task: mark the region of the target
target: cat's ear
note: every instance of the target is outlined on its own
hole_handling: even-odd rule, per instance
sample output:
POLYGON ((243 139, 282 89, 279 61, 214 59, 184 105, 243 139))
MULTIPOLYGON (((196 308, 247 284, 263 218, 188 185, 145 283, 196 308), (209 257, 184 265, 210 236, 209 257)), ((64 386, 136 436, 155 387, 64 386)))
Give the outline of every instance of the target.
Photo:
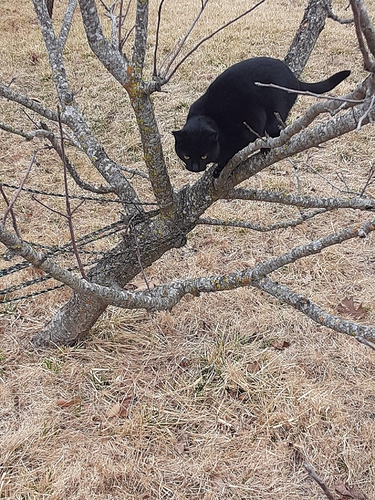
POLYGON ((209 131, 207 135, 207 139, 211 140, 213 142, 217 142, 218 140, 218 133, 217 131, 212 129, 212 130, 209 131))
POLYGON ((180 130, 176 131, 172 131, 172 133, 174 136, 176 140, 178 140, 182 139, 182 138, 184 134, 183 130, 180 130))

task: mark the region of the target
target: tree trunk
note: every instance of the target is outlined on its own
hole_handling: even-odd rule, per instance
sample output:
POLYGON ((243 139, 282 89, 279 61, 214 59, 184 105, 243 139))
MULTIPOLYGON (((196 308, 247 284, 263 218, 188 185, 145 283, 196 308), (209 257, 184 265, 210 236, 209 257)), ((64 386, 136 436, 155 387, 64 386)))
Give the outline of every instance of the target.
MULTIPOLYGON (((96 266, 91 269, 87 275, 87 280, 103 285, 122 288, 140 272, 141 268, 146 268, 161 257, 164 253, 174 247, 178 248, 184 245, 186 241, 185 234, 189 228, 179 228, 177 223, 173 231, 169 231, 159 217, 151 223, 147 222, 137 226, 137 233, 131 232, 123 235, 123 241, 105 255, 96 266)), ((107 306, 106 302, 87 294, 80 294, 74 293, 72 297, 54 316, 43 331, 37 333, 32 340, 33 345, 37 347, 56 345, 73 345, 85 337, 107 306)))

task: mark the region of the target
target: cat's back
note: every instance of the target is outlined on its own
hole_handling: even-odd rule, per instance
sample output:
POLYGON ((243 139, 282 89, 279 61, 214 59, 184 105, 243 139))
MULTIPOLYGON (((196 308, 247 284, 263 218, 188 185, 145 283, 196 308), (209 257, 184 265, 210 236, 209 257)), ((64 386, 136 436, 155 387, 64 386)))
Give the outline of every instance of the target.
POLYGON ((245 103, 256 106, 267 97, 272 99, 274 91, 257 86, 253 82, 272 83, 290 88, 298 89, 298 81, 286 64, 280 60, 267 57, 258 57, 245 60, 235 64, 227 69, 212 82, 205 93, 193 104, 190 111, 189 115, 206 114, 213 116, 221 112, 218 110, 229 107, 233 108, 242 107, 245 103))
POLYGON ((267 57, 258 57, 256 58, 248 59, 235 64, 226 70, 214 80, 207 90, 207 93, 212 94, 228 90, 239 89, 259 89, 259 87, 255 86, 253 82, 272 83, 280 84, 278 82, 291 85, 296 86, 298 81, 285 63, 280 60, 267 57))

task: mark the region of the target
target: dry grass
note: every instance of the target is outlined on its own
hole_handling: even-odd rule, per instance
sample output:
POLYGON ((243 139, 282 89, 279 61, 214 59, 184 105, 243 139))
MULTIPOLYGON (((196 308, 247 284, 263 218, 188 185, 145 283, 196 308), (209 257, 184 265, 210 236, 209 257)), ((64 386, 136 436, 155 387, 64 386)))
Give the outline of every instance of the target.
MULTIPOLYGON (((351 340, 320 327, 258 291, 243 289, 229 293, 185 299, 173 311, 149 315, 110 308, 97 324, 90 339, 78 347, 36 352, 27 349, 27 341, 70 295, 63 289, 33 299, 0 306, 1 357, 0 460, 0 498, 13 499, 297 499, 322 499, 324 495, 303 469, 302 460, 307 459, 332 489, 340 481, 350 483, 374 499, 375 469, 375 377, 373 353, 351 340)), ((223 32, 191 57, 168 87, 168 93, 155 96, 154 100, 171 176, 176 187, 197 178, 183 170, 174 155, 171 130, 183 124, 189 105, 226 66, 251 55, 284 56, 307 2, 276 0, 230 30, 223 32)), ((202 226, 193 231, 185 248, 169 252, 147 271, 150 279, 160 283, 178 277, 204 275, 243 268, 351 222, 362 220, 365 216, 349 211, 271 235, 202 226)), ((65 57, 73 83, 90 124, 112 156, 127 165, 143 169, 141 151, 135 124, 124 93, 101 68, 89 51, 77 16, 65 57)), ((306 294, 334 313, 343 297, 353 295, 368 311, 363 323, 375 324, 374 236, 328 250, 280 272, 277 279, 306 294)), ((0 30, 2 81, 16 79, 12 86, 52 106, 56 103, 47 59, 30 1, 2 0, 0 30)), ((371 127, 295 159, 304 193, 336 193, 330 185, 306 165, 313 166, 325 179, 343 187, 336 175, 339 171, 354 190, 363 185, 375 147, 371 127)), ((361 64, 352 29, 329 22, 305 71, 306 80, 317 80, 339 69, 350 68, 353 76, 339 88, 345 93, 361 78, 361 64)), ((17 205, 18 226, 26 239, 54 244, 69 239, 65 222, 24 195, 17 205)), ((35 145, 0 132, 0 180, 19 183, 35 145)), ((294 210, 261 204, 221 201, 209 210, 210 215, 247 218, 260 224, 296 216, 294 210)), ((194 14, 189 2, 166 3, 161 55, 169 49, 194 14)), ((52 152, 42 152, 28 182, 28 186, 62 192, 61 167, 52 152)), ((248 6, 246 1, 214 2, 193 36, 194 41, 248 6)), ((80 235, 118 219, 118 207, 86 204, 75 222, 80 235)), ((250 186, 295 190, 295 168, 286 161, 248 181, 250 186)), ((30 126, 18 108, 0 101, 1 120, 30 126)), ((101 182, 83 158, 74 156, 82 176, 94 182, 101 182)), ((4 286, 29 277, 33 271, 28 270, 4 281, 4 286)), ((309 100, 301 98, 292 112, 295 117, 305 109, 309 100)), ((136 182, 145 199, 152 199, 148 187, 136 182)), ((336 11, 344 17, 346 1, 335 2, 336 11)), ((66 2, 55 2, 58 19, 66 2)), ((1 268, 9 267, 9 262, 2 261, 1 268)), ((155 41, 151 32, 150 49, 155 41)))

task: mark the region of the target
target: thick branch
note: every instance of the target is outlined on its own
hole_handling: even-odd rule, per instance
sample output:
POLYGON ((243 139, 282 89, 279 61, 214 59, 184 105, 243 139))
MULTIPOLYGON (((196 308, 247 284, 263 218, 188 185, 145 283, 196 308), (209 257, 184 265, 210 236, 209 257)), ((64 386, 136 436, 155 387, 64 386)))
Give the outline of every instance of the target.
POLYGON ((139 82, 134 80, 127 88, 137 121, 138 127, 140 132, 144 155, 145 162, 149 172, 149 179, 151 183, 155 197, 164 215, 170 219, 176 212, 174 194, 164 158, 160 135, 155 117, 151 100, 149 95, 141 91, 139 82))
POLYGON ((366 114, 371 107, 364 99, 366 92, 366 83, 369 88, 371 86, 369 82, 365 81, 359 85, 353 92, 345 96, 340 97, 336 99, 332 98, 324 101, 319 101, 312 105, 303 115, 281 131, 279 137, 269 138, 259 138, 237 153, 233 157, 228 163, 222 172, 216 184, 216 188, 220 190, 224 187, 228 186, 228 179, 235 168, 240 162, 246 160, 249 156, 258 151, 268 149, 279 150, 277 149, 289 143, 293 136, 300 137, 304 137, 305 129, 320 115, 324 113, 329 113, 332 115, 343 109, 351 108, 358 104, 364 103, 367 107, 366 112, 363 112, 359 120, 364 120, 366 114))
POLYGON ((65 14, 58 37, 58 43, 61 50, 63 49, 66 43, 71 27, 75 10, 77 5, 77 0, 69 0, 68 6, 67 6, 65 14))
POLYGON ((13 90, 8 87, 2 83, 0 83, 0 96, 17 103, 33 111, 43 117, 49 120, 56 122, 58 121, 57 113, 45 107, 38 102, 34 100, 29 98, 21 93, 13 90))
POLYGON ((375 341, 375 328, 364 326, 329 314, 307 298, 299 294, 293 292, 285 286, 274 282, 266 277, 259 281, 255 281, 252 285, 273 296, 279 300, 292 306, 320 325, 325 326, 338 332, 354 337, 363 337, 372 341, 375 341))
POLYGON ((132 60, 138 78, 142 77, 143 68, 147 45, 148 21, 148 0, 137 0, 136 20, 135 25, 135 37, 132 60))
POLYGON ((86 34, 90 47, 94 53, 102 63, 107 70, 114 76, 119 83, 123 86, 129 82, 129 72, 130 68, 126 58, 117 48, 113 47, 112 43, 106 39, 103 33, 97 10, 96 5, 94 0, 79 0, 80 9, 86 34))
POLYGON ((342 208, 348 208, 362 210, 371 210, 375 209, 375 200, 370 198, 356 197, 348 199, 344 198, 329 198, 313 197, 296 194, 289 194, 273 191, 237 188, 230 191, 227 195, 227 199, 237 199, 278 203, 286 205, 291 205, 306 208, 323 208, 331 210, 342 208))
POLYGON ((326 19, 331 8, 331 0, 310 0, 306 9, 302 20, 290 47, 284 60, 296 76, 298 78, 304 69, 319 36, 325 25, 326 19))
MULTIPOLYGON (((303 130, 292 137, 284 146, 278 147, 278 142, 283 140, 283 133, 281 133, 280 138, 270 138, 265 141, 257 139, 256 144, 259 140, 259 146, 272 148, 268 154, 259 153, 241 164, 236 168, 225 184, 225 188, 231 188, 270 165, 275 163, 280 160, 314 147, 345 134, 356 129, 359 122, 364 115, 362 125, 369 123, 375 118, 375 108, 370 109, 372 99, 368 98, 363 104, 359 105, 343 114, 339 114, 324 122, 314 127, 303 130)), ((242 158, 248 156, 248 150, 250 150, 255 146, 251 145, 238 153, 237 153, 224 169, 224 175, 227 168, 231 169, 242 158)), ((288 126, 285 132, 288 133, 288 126)))

